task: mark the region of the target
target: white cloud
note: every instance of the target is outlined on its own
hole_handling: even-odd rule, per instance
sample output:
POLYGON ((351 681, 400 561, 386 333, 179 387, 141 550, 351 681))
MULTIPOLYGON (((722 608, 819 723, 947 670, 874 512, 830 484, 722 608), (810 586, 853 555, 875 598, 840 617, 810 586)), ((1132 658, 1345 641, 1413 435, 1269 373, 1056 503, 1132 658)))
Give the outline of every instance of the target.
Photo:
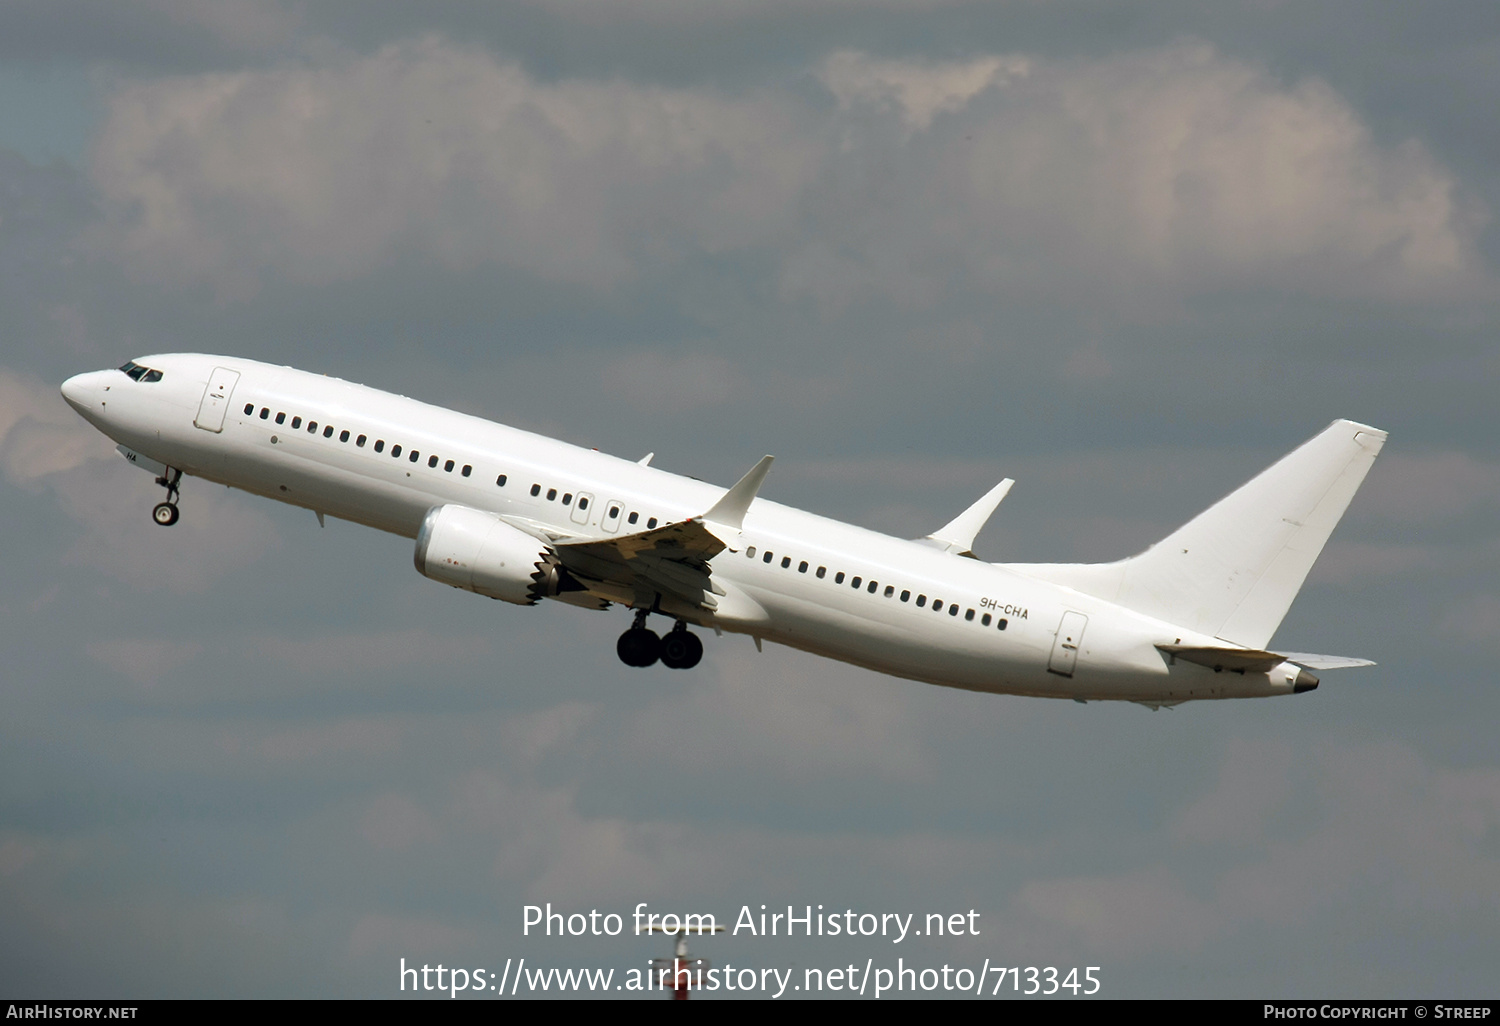
POLYGON ((127 86, 114 96, 94 161, 94 178, 118 213, 112 247, 146 260, 169 279, 210 281, 233 293, 254 289, 256 275, 273 264, 295 280, 340 281, 368 272, 405 245, 454 267, 490 261, 523 267, 554 280, 603 288, 632 276, 635 263, 681 247, 685 217, 692 243, 710 251, 749 245, 792 220, 786 202, 807 172, 802 142, 775 106, 605 81, 536 82, 518 66, 430 37, 333 66, 170 79, 127 86))
POLYGON ((889 108, 910 128, 927 129, 939 113, 961 110, 983 91, 1029 75, 1033 62, 1023 57, 987 57, 968 62, 924 63, 909 61, 873 59, 857 52, 841 51, 826 59, 820 72, 824 82, 845 109, 861 102, 889 108))
POLYGON ((96 241, 139 273, 167 281, 212 283, 224 295, 247 295, 271 274, 313 284, 355 278, 410 253, 459 269, 493 265, 600 290, 711 255, 770 254, 785 295, 812 295, 837 307, 874 292, 917 306, 956 293, 1064 289, 1092 302, 1147 289, 1270 287, 1311 294, 1432 296, 1474 285, 1482 271, 1471 241, 1484 215, 1460 204, 1456 180, 1416 142, 1380 145, 1344 100, 1316 79, 1288 85, 1260 67, 1193 43, 1089 61, 995 54, 949 65, 833 53, 817 69, 837 104, 832 111, 804 93, 769 85, 743 94, 576 78, 547 83, 485 53, 432 37, 321 65, 134 82, 113 95, 92 171, 113 215, 96 241))
POLYGON ((0 468, 15 483, 32 487, 47 476, 76 468, 91 460, 106 460, 112 451, 111 444, 72 411, 61 397, 58 387, 31 376, 0 368, 0 468))

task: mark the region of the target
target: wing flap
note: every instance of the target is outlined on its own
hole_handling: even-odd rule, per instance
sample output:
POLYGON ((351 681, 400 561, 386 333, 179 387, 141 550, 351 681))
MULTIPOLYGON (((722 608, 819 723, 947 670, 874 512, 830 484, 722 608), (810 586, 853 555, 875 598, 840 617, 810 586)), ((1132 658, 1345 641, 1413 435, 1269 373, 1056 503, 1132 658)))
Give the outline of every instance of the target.
POLYGON ((608 539, 563 541, 554 543, 552 548, 561 564, 571 573, 582 580, 599 581, 637 594, 639 604, 648 604, 653 593, 667 593, 700 608, 715 609, 714 595, 723 593, 713 582, 708 561, 727 546, 697 518, 662 526, 648 531, 608 539))
POLYGON ((669 594, 696 607, 712 611, 719 606, 717 599, 727 593, 713 581, 709 560, 737 542, 743 520, 774 460, 768 454, 701 516, 632 534, 602 539, 552 538, 550 547, 563 567, 582 582, 595 582, 610 594, 634 593, 637 605, 648 605, 657 593, 669 594))

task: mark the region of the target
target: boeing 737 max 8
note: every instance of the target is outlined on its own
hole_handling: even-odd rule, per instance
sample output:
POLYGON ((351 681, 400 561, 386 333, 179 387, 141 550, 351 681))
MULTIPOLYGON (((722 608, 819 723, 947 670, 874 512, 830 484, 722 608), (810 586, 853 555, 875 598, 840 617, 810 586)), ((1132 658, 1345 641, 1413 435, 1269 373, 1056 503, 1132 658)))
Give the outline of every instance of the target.
POLYGON ((1368 665, 1366 660, 1267 650, 1273 634, 1386 439, 1383 431, 1342 419, 1147 551, 1111 564, 990 564, 972 557, 971 542, 1012 484, 1005 480, 945 527, 920 540, 902 540, 756 498, 773 459, 768 455, 728 490, 630 461, 326 376, 224 356, 175 354, 143 357, 116 369, 77 375, 61 386, 66 401, 168 490, 153 516, 163 526, 176 523, 179 478, 188 474, 415 539, 415 567, 438 582, 524 606, 548 598, 595 610, 620 602, 635 612, 616 649, 627 665, 696 666, 703 645, 689 625, 745 634, 905 678, 977 691, 1091 700, 1130 700, 1158 708, 1190 700, 1293 694, 1318 686, 1311 669, 1368 665), (664 637, 646 627, 652 612, 675 621, 664 637))

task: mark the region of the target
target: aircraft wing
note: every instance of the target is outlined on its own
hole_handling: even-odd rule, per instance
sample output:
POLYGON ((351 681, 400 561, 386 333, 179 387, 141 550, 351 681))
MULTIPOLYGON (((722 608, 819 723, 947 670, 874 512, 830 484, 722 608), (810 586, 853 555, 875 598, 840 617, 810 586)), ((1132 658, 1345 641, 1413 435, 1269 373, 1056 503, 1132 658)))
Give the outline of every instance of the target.
POLYGON ((609 590, 635 592, 638 604, 649 606, 654 593, 667 593, 696 606, 712 610, 716 607, 715 595, 724 593, 713 584, 708 561, 727 546, 707 528, 702 520, 697 518, 618 538, 554 542, 552 550, 563 567, 585 584, 592 581, 612 586, 609 590))
POLYGON ((634 593, 636 606, 649 606, 657 593, 669 594, 702 609, 718 609, 717 597, 726 592, 713 582, 709 559, 738 542, 744 517, 774 459, 767 455, 703 515, 638 533, 603 539, 554 540, 550 547, 562 566, 587 587, 590 581, 606 586, 601 591, 634 593))

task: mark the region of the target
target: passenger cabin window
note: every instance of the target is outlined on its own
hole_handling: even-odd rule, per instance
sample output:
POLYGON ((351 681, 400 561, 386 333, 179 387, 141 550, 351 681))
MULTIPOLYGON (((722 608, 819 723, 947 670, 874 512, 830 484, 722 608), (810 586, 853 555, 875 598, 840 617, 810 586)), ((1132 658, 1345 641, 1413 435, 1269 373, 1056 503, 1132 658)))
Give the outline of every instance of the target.
POLYGON ((291 427, 294 429, 300 428, 302 424, 302 418, 299 416, 294 416, 291 423, 291 427))
POLYGON ((508 476, 504 474, 497 475, 496 483, 498 487, 504 487, 508 478, 508 476))
POLYGON ((959 609, 956 603, 949 605, 949 616, 957 616, 959 609))
POLYGON ((357 447, 364 447, 368 440, 366 435, 362 434, 356 438, 356 443, 357 447))
POLYGON ((285 423, 286 416, 284 412, 278 412, 275 417, 275 421, 279 426, 285 423))
POLYGON ((654 517, 648 519, 647 526, 648 529, 653 529, 657 526, 658 520, 654 517))
POLYGON ((790 567, 791 562, 790 557, 783 557, 781 563, 781 567, 785 569, 790 567))
POLYGON ((755 546, 749 546, 746 550, 746 554, 748 558, 754 558, 757 550, 755 546))
POLYGON ((464 465, 461 472, 462 476, 467 478, 467 477, 471 476, 472 470, 472 465, 464 465))
POLYGON ((886 586, 884 593, 884 597, 888 598, 893 597, 895 591, 894 586, 886 586))
POLYGON ((937 612, 941 612, 943 608, 943 601, 934 599, 932 607, 933 611, 937 612))
POLYGON ((970 608, 965 611, 965 621, 973 621, 976 614, 976 610, 970 608))
POLYGON ((774 557, 774 553, 768 550, 764 553, 763 558, 763 562, 767 564, 771 563, 774 557))
POLYGON ((409 453, 409 462, 416 464, 420 457, 420 452, 416 450, 411 450, 409 453))
POLYGON ((919 608, 924 607, 927 601, 927 597, 924 595, 919 595, 916 601, 916 604, 919 608))
POLYGON ((981 624, 986 627, 990 625, 992 621, 992 616, 988 613, 983 613, 981 619, 981 624))
POLYGON ((627 518, 628 522, 633 525, 637 523, 639 518, 638 512, 632 511, 627 518))
POLYGON ((270 412, 268 408, 262 408, 259 415, 262 420, 268 419, 270 412))
POLYGON ((546 494, 547 501, 555 501, 557 497, 557 489, 553 488, 549 488, 546 494))
POLYGON ((439 457, 435 455, 430 455, 428 462, 428 466, 431 468, 436 468, 439 461, 439 457))
POLYGON ((444 467, 445 472, 451 473, 455 467, 455 461, 450 459, 445 462, 444 467))
POLYGON ((246 404, 244 411, 244 415, 249 415, 253 414, 254 408, 253 403, 251 404, 246 404))
POLYGON ((871 580, 867 587, 867 592, 871 594, 875 594, 878 588, 878 582, 871 580))
POLYGON ((798 573, 806 573, 809 567, 808 561, 800 561, 798 568, 798 573))
POLYGON ((845 579, 845 573, 841 571, 835 574, 835 584, 842 584, 845 579))
POLYGON ((860 588, 862 581, 862 577, 856 576, 851 579, 851 587, 856 590, 860 588))
POLYGON ((326 425, 323 431, 323 437, 328 438, 332 437, 334 433, 334 427, 330 425, 326 425))
POLYGON ((346 443, 350 440, 351 432, 347 429, 340 432, 339 439, 341 443, 346 443))
POLYGON ((565 493, 562 499, 562 504, 566 505, 570 505, 572 500, 572 493, 565 493))
POLYGON ((911 594, 909 590, 902 590, 900 597, 900 601, 904 603, 909 601, 911 594))
POLYGON ((378 439, 374 444, 373 448, 376 453, 380 453, 384 451, 385 442, 378 439))
POLYGON ((393 444, 391 448, 391 454, 393 458, 399 458, 403 449, 400 444, 393 444))
POLYGON ((819 580, 825 578, 826 574, 826 566, 819 566, 816 571, 816 576, 819 580))
POLYGON ((1008 623, 1007 619, 1003 618, 998 620, 998 629, 1002 631, 1006 630, 1008 623))

